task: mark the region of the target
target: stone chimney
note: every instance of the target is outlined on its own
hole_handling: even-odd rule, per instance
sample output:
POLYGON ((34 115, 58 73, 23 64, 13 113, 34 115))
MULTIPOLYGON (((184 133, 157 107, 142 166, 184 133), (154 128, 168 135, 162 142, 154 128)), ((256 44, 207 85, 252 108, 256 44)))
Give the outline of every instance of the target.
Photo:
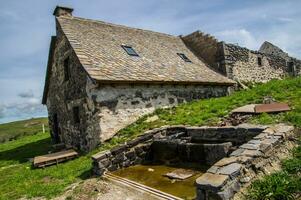
POLYGON ((70 16, 70 17, 72 16, 73 8, 60 6, 56 6, 55 11, 54 9, 53 15, 57 17, 64 16, 70 16))

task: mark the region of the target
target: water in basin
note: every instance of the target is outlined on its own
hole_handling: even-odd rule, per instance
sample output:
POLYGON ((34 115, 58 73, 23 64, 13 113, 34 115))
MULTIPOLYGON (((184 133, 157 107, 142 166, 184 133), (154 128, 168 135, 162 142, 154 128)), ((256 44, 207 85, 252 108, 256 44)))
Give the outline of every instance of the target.
POLYGON ((196 179, 204 173, 208 168, 208 166, 199 166, 195 164, 191 164, 183 166, 176 166, 156 165, 139 165, 133 166, 126 168, 113 172, 113 174, 139 183, 159 190, 173 195, 185 199, 195 199, 196 195, 196 190, 194 184, 196 179), (163 176, 163 175, 173 171, 180 168, 194 170, 195 174, 191 177, 184 180, 171 179, 167 177, 163 176))

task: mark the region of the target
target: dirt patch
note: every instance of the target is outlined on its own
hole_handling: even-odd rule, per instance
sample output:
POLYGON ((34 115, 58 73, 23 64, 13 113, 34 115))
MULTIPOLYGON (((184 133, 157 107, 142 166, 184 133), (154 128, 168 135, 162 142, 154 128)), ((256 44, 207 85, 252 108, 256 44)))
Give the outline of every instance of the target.
POLYGON ((86 180, 82 182, 76 183, 69 187, 64 194, 54 199, 55 200, 142 200, 140 199, 147 200, 157 200, 159 199, 149 194, 124 185, 117 184, 117 183, 100 178, 92 178, 86 180))

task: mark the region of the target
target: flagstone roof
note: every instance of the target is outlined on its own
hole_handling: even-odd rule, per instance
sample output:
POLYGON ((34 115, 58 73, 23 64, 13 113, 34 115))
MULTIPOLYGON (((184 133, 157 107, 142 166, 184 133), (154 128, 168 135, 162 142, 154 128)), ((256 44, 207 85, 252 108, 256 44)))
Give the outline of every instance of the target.
POLYGON ((219 74, 212 70, 202 61, 195 56, 184 43, 180 37, 151 31, 134 28, 130 28, 125 26, 71 16, 60 16, 56 18, 58 24, 70 43, 81 63, 91 78, 97 81, 108 82, 146 82, 150 83, 154 82, 191 83, 209 84, 230 85, 235 82, 219 74), (129 56, 121 46, 123 45, 131 46, 137 52, 139 56, 129 56), (176 53, 184 53, 192 62, 186 62, 176 53))

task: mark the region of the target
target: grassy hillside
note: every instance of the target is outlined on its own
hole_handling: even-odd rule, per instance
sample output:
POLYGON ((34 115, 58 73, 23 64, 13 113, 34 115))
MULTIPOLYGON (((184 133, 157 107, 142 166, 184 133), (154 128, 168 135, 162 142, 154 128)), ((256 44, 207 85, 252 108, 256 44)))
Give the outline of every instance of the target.
POLYGON ((33 118, 35 119, 31 119, 13 122, 10 123, 0 124, 0 143, 1 143, 19 138, 23 136, 36 134, 37 133, 41 131, 42 131, 42 124, 46 125, 45 126, 45 129, 47 132, 48 128, 48 119, 46 118, 33 118))
POLYGON ((43 196, 47 198, 51 198, 64 191, 67 186, 74 182, 88 178, 91 171, 91 160, 90 156, 97 151, 105 150, 136 136, 146 130, 164 125, 175 124, 200 125, 214 125, 223 117, 227 115, 233 108, 249 103, 260 103, 265 95, 273 96, 276 100, 289 103, 293 110, 287 113, 272 115, 264 114, 250 120, 255 123, 267 123, 286 122, 301 128, 301 78, 278 81, 272 81, 264 85, 258 85, 250 90, 237 92, 227 97, 202 100, 180 105, 174 108, 157 110, 154 114, 158 116, 158 120, 151 122, 146 122, 147 116, 143 117, 136 122, 119 132, 117 136, 105 143, 93 152, 72 161, 43 169, 33 169, 28 159, 37 155, 47 153, 50 147, 50 141, 49 134, 45 134, 39 133, 35 135, 21 137, 20 139, 0 144, 0 199, 16 199, 24 196, 31 197, 43 196))
POLYGON ((199 126, 206 125, 216 125, 221 119, 229 114, 231 110, 240 106, 251 103, 262 103, 263 98, 266 96, 271 96, 281 102, 287 102, 291 107, 293 111, 277 114, 265 114, 259 115, 251 119, 251 123, 269 124, 281 122, 284 122, 292 124, 298 127, 301 127, 301 78, 291 78, 284 80, 273 80, 266 84, 259 84, 248 90, 240 91, 236 92, 231 95, 226 97, 195 101, 186 104, 182 104, 176 107, 168 109, 159 109, 155 111, 153 115, 157 115, 159 119, 153 122, 146 122, 147 116, 140 119, 135 123, 120 131, 118 137, 114 137, 112 142, 117 143, 135 135, 142 133, 143 131, 164 125, 173 125, 178 124, 199 126))

